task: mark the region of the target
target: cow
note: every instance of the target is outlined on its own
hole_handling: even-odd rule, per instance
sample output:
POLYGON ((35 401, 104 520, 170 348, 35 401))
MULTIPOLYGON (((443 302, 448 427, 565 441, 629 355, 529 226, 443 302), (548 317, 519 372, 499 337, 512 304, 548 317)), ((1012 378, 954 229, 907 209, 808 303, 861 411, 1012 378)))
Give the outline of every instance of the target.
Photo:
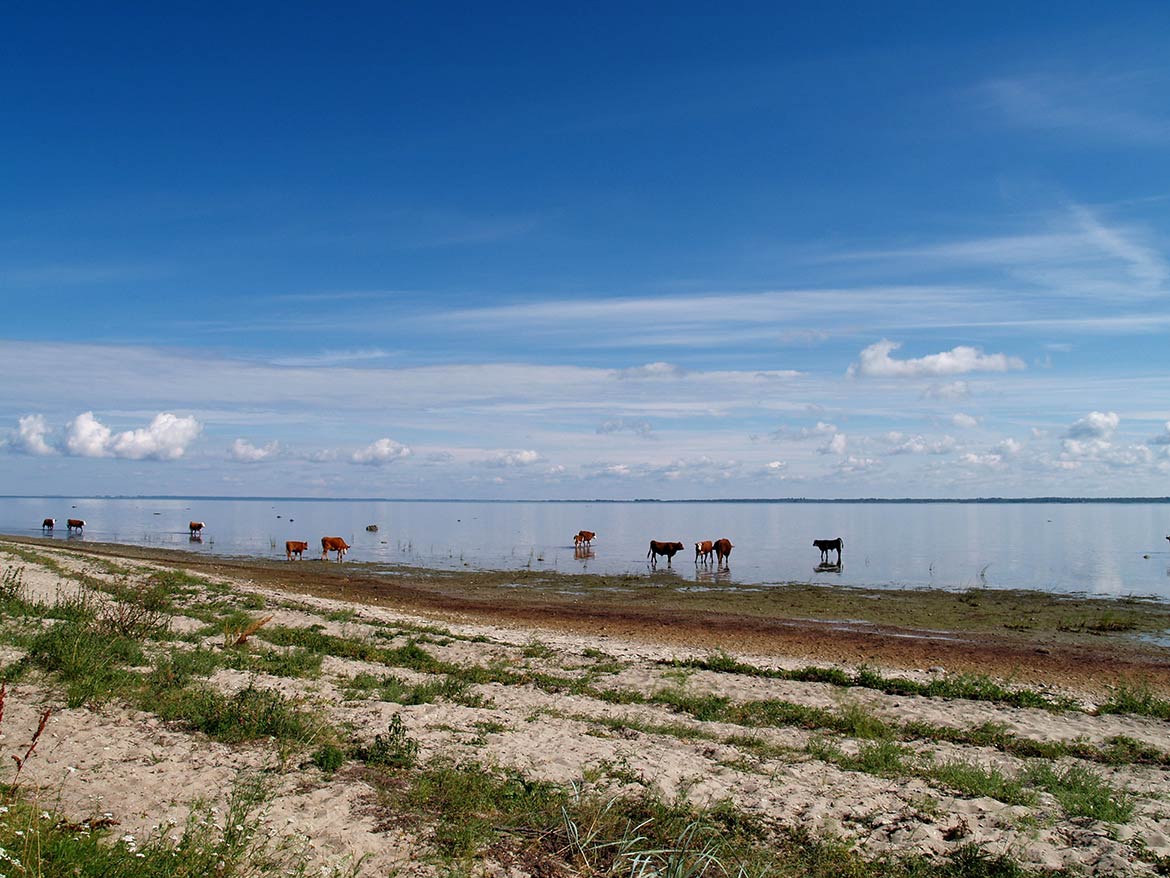
POLYGON ((841 562, 841 554, 843 546, 843 540, 839 537, 831 540, 813 540, 813 545, 821 551, 821 564, 828 564, 828 554, 830 550, 836 550, 836 564, 839 566, 841 562))
POLYGON ((52 531, 55 526, 55 518, 44 518, 42 525, 42 530, 45 531, 45 530, 52 531))
POLYGON ((575 546, 590 545, 592 541, 595 537, 596 533, 584 530, 580 530, 573 538, 575 546))
POLYGON ((322 537, 321 541, 322 549, 322 556, 321 560, 326 560, 329 552, 334 551, 337 555, 337 561, 341 563, 346 552, 351 547, 340 537, 322 537))
POLYGON ((205 523, 201 521, 189 521, 189 532, 191 537, 197 537, 201 536, 201 532, 205 526, 205 523))
POLYGON ((697 565, 701 559, 705 564, 710 562, 713 550, 713 544, 710 540, 695 542, 695 561, 697 565))
POLYGON ((82 533, 86 523, 85 520, 69 518, 67 521, 67 529, 70 533, 75 529, 82 533))
POLYGON ((726 566, 733 546, 729 539, 722 538, 713 542, 713 546, 718 566, 726 566))
POLYGON ((290 562, 295 554, 298 560, 302 560, 302 553, 308 549, 308 543, 303 541, 286 541, 286 556, 290 562))
POLYGON ((662 555, 667 556, 669 567, 674 555, 685 548, 681 542, 664 542, 650 539, 647 557, 652 560, 652 566, 656 566, 657 556, 662 555))

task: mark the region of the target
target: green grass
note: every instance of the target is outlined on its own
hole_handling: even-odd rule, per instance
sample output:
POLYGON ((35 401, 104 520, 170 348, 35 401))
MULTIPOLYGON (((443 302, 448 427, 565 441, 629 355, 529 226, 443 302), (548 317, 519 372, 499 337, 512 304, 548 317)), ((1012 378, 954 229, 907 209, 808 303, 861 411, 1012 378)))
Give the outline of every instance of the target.
POLYGON ((486 855, 512 864, 523 873, 540 875, 667 876, 678 878, 771 876, 785 878, 1022 878, 1031 874, 1006 857, 991 855, 975 846, 965 846, 938 860, 909 855, 866 860, 847 842, 818 838, 799 826, 768 826, 724 801, 704 809, 682 802, 667 802, 645 789, 636 794, 616 797, 578 785, 565 786, 529 779, 514 771, 439 760, 407 774, 369 775, 369 780, 379 789, 383 823, 421 832, 434 849, 437 867, 448 874, 467 874, 472 860, 486 855))
POLYGON ((1157 697, 1147 686, 1121 686, 1116 689, 1109 700, 1097 709, 1101 714, 1131 714, 1154 717, 1162 719, 1170 719, 1170 700, 1157 697))
POLYGON ((0 785, 0 801, 6 809, 0 820, 0 875, 48 878, 255 878, 259 876, 297 876, 303 878, 309 874, 307 862, 300 848, 270 844, 262 833, 258 813, 271 794, 257 776, 240 777, 231 793, 223 819, 218 821, 209 806, 196 805, 184 825, 175 829, 168 827, 142 839, 112 829, 113 822, 100 820, 76 822, 44 810, 42 806, 0 785))
POLYGON ((202 732, 215 739, 229 743, 237 743, 271 737, 285 741, 309 743, 322 737, 336 734, 321 717, 304 709, 297 701, 287 698, 277 691, 249 686, 228 696, 203 685, 194 684, 181 689, 157 690, 146 695, 147 707, 164 720, 180 722, 189 730, 202 732))
POLYGON ((1038 763, 1029 767, 1023 775, 1026 782, 1053 795, 1069 815, 1112 823, 1126 823, 1133 816, 1134 808, 1132 797, 1126 792, 1112 789, 1102 777, 1084 766, 1072 765, 1061 771, 1049 763, 1038 763))
POLYGON ((1036 798, 1018 779, 1010 778, 994 767, 987 768, 968 761, 951 760, 946 762, 933 764, 924 773, 928 778, 949 788, 968 798, 990 797, 1008 804, 1031 804, 1036 798))
POLYGON ((1076 710, 1076 703, 1066 697, 1054 697, 1030 689, 1005 687, 985 675, 953 674, 923 683, 899 677, 888 677, 864 666, 852 674, 841 669, 810 666, 795 670, 767 669, 739 661, 725 653, 715 653, 702 659, 675 660, 663 663, 675 667, 686 667, 711 671, 800 682, 818 682, 843 687, 862 687, 893 695, 953 698, 991 702, 1056 711, 1076 710))

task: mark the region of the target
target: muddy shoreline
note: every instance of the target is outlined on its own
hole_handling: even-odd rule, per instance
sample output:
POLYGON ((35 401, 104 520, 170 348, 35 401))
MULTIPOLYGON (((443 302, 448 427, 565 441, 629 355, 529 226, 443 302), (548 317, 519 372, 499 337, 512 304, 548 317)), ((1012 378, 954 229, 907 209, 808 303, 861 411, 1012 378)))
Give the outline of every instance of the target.
POLYGON ((949 672, 987 674, 1029 685, 1062 685, 1098 692, 1123 684, 1145 686, 1159 693, 1170 693, 1170 649, 1151 639, 1170 631, 1170 605, 1150 600, 1073 598, 1038 592, 879 590, 800 585, 763 591, 690 592, 664 587, 652 575, 615 577, 512 571, 439 571, 355 563, 289 562, 115 544, 57 541, 5 536, 10 543, 44 546, 105 558, 180 564, 193 571, 229 576, 269 588, 375 606, 394 607, 440 619, 468 620, 605 637, 631 638, 666 645, 740 653, 783 654, 817 663, 868 664, 907 669, 945 668, 949 672))

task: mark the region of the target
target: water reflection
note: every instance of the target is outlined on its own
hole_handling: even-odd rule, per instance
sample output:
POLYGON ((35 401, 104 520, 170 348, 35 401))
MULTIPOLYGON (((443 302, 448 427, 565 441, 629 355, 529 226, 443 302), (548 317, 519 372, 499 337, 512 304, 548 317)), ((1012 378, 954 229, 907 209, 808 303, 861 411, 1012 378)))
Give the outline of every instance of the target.
POLYGON ((734 535, 737 584, 770 587, 790 582, 822 581, 840 585, 947 588, 1032 588, 1061 593, 1154 595, 1170 599, 1170 565, 1167 561, 1166 525, 1169 503, 706 503, 596 503, 255 500, 212 499, 16 498, 0 498, 0 533, 65 539, 67 515, 88 521, 84 533, 67 534, 71 538, 281 559, 285 540, 317 541, 323 535, 342 535, 354 548, 349 560, 461 569, 572 568, 605 575, 645 574, 648 537, 666 534, 684 539, 678 567, 658 562, 657 571, 682 571, 687 582, 720 583, 712 564, 694 566, 691 553, 697 537, 715 530, 734 535), (824 534, 838 535, 851 546, 852 565, 806 566, 821 555, 810 544, 824 534), (572 539, 583 520, 605 536, 605 546, 595 554, 589 544, 570 554, 572 539), (203 520, 214 531, 201 542, 185 540, 190 522, 203 520), (43 521, 56 515, 56 532, 44 530, 43 521))

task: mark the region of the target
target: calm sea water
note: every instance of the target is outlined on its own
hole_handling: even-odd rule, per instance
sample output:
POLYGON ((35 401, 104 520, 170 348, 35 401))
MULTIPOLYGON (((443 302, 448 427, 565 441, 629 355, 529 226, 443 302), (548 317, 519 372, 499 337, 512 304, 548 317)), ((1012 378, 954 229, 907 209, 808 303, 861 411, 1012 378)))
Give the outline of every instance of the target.
POLYGON ((1170 503, 711 503, 471 502, 190 499, 0 498, 0 533, 38 535, 45 516, 58 519, 55 539, 67 540, 64 522, 69 516, 87 520, 83 539, 267 558, 283 558, 285 539, 309 541, 310 558, 322 535, 343 536, 353 547, 346 559, 443 568, 536 569, 615 574, 647 572, 646 549, 650 539, 681 541, 688 547, 659 578, 666 585, 719 588, 805 582, 877 587, 1024 588, 1105 596, 1138 595, 1170 598, 1170 503), (694 541, 729 537, 734 545, 729 571, 720 574, 694 564, 694 541), (841 569, 817 570, 821 558, 811 540, 841 536, 846 541, 841 569), (583 528, 598 533, 591 552, 575 553, 571 536, 583 528), (202 542, 189 542, 187 525, 191 518, 207 522, 202 542))

